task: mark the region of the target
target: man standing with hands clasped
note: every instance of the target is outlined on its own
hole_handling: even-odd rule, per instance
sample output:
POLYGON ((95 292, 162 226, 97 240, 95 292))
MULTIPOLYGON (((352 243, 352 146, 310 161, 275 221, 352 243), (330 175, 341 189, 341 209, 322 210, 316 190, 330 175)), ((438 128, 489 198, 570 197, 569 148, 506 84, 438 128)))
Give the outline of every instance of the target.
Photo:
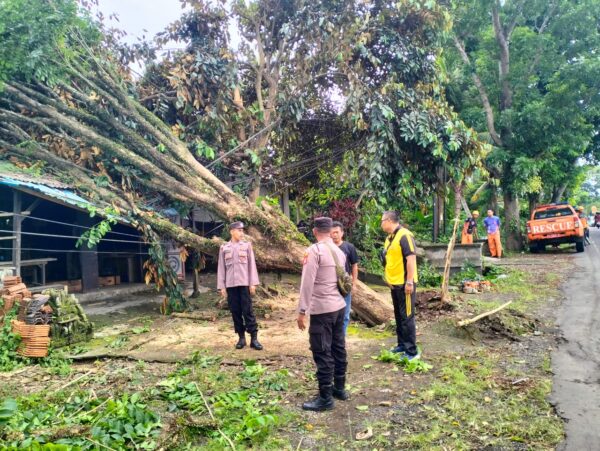
POLYGON ((382 229, 388 236, 385 241, 383 256, 385 282, 390 286, 396 322, 397 346, 391 351, 402 354, 410 360, 421 358, 416 343, 416 326, 415 319, 416 285, 418 281, 416 257, 416 247, 413 235, 410 231, 400 225, 398 212, 388 211, 382 215, 381 225, 382 229))
POLYGON ((347 361, 344 328, 344 313, 346 304, 337 286, 336 263, 344 267, 346 258, 343 252, 333 242, 330 236, 333 223, 332 218, 321 217, 314 220, 313 234, 318 242, 309 247, 304 257, 299 300, 297 323, 300 330, 306 330, 306 317, 310 313, 309 340, 310 346, 317 369, 316 374, 319 387, 319 395, 313 400, 301 405, 304 410, 318 411, 331 410, 334 406, 333 398, 344 400, 349 399, 345 388, 347 361))
POLYGON ((228 305, 232 315, 235 331, 239 336, 239 340, 235 347, 240 350, 246 346, 245 332, 250 333, 251 337, 250 347, 260 351, 264 348, 257 339, 258 327, 253 311, 251 296, 255 294, 256 288, 259 284, 259 280, 253 251, 251 243, 243 240, 244 236, 244 224, 240 221, 229 224, 231 240, 221 246, 219 253, 217 280, 217 288, 222 296, 227 298, 228 305))

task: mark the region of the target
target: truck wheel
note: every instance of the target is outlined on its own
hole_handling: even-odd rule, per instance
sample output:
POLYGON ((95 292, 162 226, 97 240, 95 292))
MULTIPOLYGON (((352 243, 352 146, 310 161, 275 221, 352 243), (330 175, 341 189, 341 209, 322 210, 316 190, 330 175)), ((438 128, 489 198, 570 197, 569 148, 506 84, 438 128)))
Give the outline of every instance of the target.
POLYGON ((534 244, 530 244, 529 248, 530 252, 530 253, 534 253, 534 254, 539 252, 539 248, 537 244, 535 242, 534 244))
POLYGON ((584 252, 584 242, 582 241, 578 241, 574 244, 576 244, 576 251, 579 253, 584 252))

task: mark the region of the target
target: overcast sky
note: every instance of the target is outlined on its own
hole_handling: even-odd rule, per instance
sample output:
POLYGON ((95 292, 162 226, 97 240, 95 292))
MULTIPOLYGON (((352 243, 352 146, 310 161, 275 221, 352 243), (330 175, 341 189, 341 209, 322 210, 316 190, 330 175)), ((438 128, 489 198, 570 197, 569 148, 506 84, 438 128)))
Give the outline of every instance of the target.
POLYGON ((112 25, 127 32, 126 42, 131 43, 137 42, 137 37, 142 38, 143 34, 148 39, 152 38, 155 34, 163 30, 166 26, 179 18, 182 13, 181 5, 179 0, 99 0, 99 9, 105 16, 107 25, 112 25), (107 19, 112 13, 116 13, 120 22, 110 21, 107 19))

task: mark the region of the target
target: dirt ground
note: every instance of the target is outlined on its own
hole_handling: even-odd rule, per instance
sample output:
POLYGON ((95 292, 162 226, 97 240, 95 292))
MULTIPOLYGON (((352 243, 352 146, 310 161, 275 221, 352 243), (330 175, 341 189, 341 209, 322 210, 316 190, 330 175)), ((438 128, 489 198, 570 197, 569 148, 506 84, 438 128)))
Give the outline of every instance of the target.
MULTIPOLYGON (((425 361, 433 365, 434 370, 427 373, 406 374, 396 366, 373 360, 381 351, 396 344, 392 326, 369 328, 355 322, 351 324, 347 341, 349 362, 348 381, 351 398, 346 402, 337 402, 335 410, 324 413, 303 412, 299 406, 315 392, 314 367, 308 346, 308 333, 297 330, 295 313, 299 280, 297 276, 271 274, 263 275, 263 283, 271 288, 256 299, 255 306, 260 329, 259 337, 265 349, 261 352, 250 349, 234 350, 236 340, 228 310, 215 307, 220 300, 214 288, 214 275, 202 275, 203 293, 193 304, 192 318, 161 316, 159 310, 162 296, 155 293, 138 294, 121 303, 115 301, 84 307, 97 326, 94 340, 82 346, 74 357, 73 371, 67 380, 57 380, 39 368, 19 370, 10 376, 10 385, 26 387, 24 391, 33 393, 42 388, 58 390, 80 378, 102 375, 103 384, 94 389, 112 391, 133 386, 143 388, 155 384, 195 351, 222 356, 221 367, 224 371, 243 368, 244 361, 255 360, 272 369, 287 368, 298 389, 287 394, 283 402, 297 417, 291 426, 279 432, 288 437, 293 449, 389 449, 388 445, 404 435, 414 433, 414 426, 427 417, 428 413, 417 401, 422 389, 443 377, 437 370, 451 359, 477 352, 484 348, 497 357, 503 374, 536 374, 556 342, 554 312, 560 300, 556 294, 563 275, 558 274, 549 286, 547 279, 532 282, 544 284, 538 299, 529 292, 510 313, 493 316, 467 328, 456 328, 456 320, 478 313, 490 303, 519 298, 522 293, 498 290, 476 295, 456 294, 452 307, 429 301, 436 296, 434 291, 420 290, 417 314, 418 340, 425 361), (356 441, 357 434, 370 428, 376 431, 372 440, 356 441), (522 302, 536 304, 533 310, 521 307, 522 302), (513 327, 514 318, 518 319, 518 328, 513 327)), ((531 266, 552 261, 556 255, 542 255, 533 260, 528 256, 514 256, 501 262, 530 273, 531 266)), ((530 378, 498 376, 498 384, 525 383, 530 378)), ((389 296, 386 288, 375 286, 385 296, 389 296)))

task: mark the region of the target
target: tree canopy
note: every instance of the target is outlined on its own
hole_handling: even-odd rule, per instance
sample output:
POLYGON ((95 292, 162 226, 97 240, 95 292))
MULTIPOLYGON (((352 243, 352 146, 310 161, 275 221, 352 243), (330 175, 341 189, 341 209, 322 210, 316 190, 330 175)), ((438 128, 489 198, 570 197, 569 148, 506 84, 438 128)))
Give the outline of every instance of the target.
POLYGON ((500 181, 505 203, 505 223, 509 229, 509 247, 519 248, 521 244, 519 218, 518 197, 527 197, 534 203, 538 200, 559 201, 567 189, 578 183, 582 160, 594 164, 598 157, 598 79, 592 75, 597 73, 599 61, 597 52, 600 40, 598 27, 600 4, 597 0, 557 1, 486 0, 458 2, 453 11, 455 19, 454 30, 446 59, 450 81, 449 97, 463 120, 485 134, 494 148, 486 160, 486 167, 492 177, 500 181))

